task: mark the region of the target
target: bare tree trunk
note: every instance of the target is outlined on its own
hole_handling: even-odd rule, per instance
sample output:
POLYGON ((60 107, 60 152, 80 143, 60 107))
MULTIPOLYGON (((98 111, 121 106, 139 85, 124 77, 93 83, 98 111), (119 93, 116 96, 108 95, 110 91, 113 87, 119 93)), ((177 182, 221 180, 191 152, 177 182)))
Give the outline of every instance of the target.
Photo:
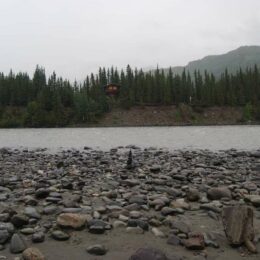
POLYGON ((234 207, 227 207, 223 209, 222 215, 222 219, 225 232, 228 240, 232 246, 239 246, 244 244, 250 252, 256 253, 256 248, 252 241, 253 241, 254 237, 254 230, 253 223, 254 213, 252 208, 247 206, 236 206, 234 207))

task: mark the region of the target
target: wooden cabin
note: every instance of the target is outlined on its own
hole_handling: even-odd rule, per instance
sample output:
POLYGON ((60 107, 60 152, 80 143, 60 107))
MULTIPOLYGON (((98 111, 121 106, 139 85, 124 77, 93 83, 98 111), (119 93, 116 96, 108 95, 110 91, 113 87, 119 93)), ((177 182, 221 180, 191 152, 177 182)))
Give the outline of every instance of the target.
POLYGON ((108 96, 118 96, 120 89, 120 85, 111 83, 105 86, 104 87, 105 94, 108 96))

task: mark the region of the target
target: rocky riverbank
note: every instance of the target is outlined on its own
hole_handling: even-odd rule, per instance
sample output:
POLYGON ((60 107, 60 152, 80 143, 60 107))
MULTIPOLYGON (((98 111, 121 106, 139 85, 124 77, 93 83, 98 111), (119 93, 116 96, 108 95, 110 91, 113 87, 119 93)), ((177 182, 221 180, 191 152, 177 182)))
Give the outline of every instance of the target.
POLYGON ((27 151, 29 150, 0 149, 0 259, 85 259, 133 259, 152 260, 154 255, 159 255, 159 259, 240 259, 258 259, 259 255, 250 253, 243 245, 236 248, 231 247, 225 235, 221 218, 221 212, 224 207, 238 205, 247 205, 253 208, 255 233, 254 242, 260 251, 260 151, 245 152, 233 150, 213 152, 207 150, 189 151, 171 151, 151 148, 143 150, 132 146, 130 147, 120 147, 106 151, 93 150, 86 147, 83 151, 65 150, 55 154, 42 150, 27 151), (128 156, 130 148, 133 156, 128 156))

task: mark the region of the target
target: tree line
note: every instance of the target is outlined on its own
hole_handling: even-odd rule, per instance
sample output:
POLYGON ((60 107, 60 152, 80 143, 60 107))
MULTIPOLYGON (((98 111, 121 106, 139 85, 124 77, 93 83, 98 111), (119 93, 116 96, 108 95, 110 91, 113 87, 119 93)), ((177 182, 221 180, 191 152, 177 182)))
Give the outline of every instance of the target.
POLYGON ((50 127, 92 123, 115 106, 127 109, 137 105, 176 105, 185 104, 197 107, 224 106, 243 106, 249 118, 260 119, 260 72, 257 66, 242 71, 241 69, 234 74, 230 74, 226 69, 219 79, 207 71, 201 72, 196 70, 192 75, 184 70, 181 75, 175 75, 170 67, 167 72, 158 68, 153 71, 145 72, 141 69, 133 69, 128 65, 126 69, 120 71, 116 68, 100 68, 96 75, 92 74, 86 77, 85 82, 72 82, 57 76, 55 72, 47 78, 44 68, 37 66, 32 78, 26 73, 14 74, 11 70, 8 76, 0 72, 0 127, 50 127), (121 85, 119 96, 115 98, 107 97, 103 87, 109 83, 113 83, 121 85))

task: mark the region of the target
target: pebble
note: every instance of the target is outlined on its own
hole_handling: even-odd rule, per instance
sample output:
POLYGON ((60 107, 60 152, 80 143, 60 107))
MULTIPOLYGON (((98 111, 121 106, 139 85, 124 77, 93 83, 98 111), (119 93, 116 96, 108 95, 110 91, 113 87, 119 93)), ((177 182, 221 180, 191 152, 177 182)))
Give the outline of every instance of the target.
POLYGON ((157 237, 163 238, 167 237, 166 236, 162 231, 157 228, 153 227, 155 228, 152 228, 151 232, 157 237))

